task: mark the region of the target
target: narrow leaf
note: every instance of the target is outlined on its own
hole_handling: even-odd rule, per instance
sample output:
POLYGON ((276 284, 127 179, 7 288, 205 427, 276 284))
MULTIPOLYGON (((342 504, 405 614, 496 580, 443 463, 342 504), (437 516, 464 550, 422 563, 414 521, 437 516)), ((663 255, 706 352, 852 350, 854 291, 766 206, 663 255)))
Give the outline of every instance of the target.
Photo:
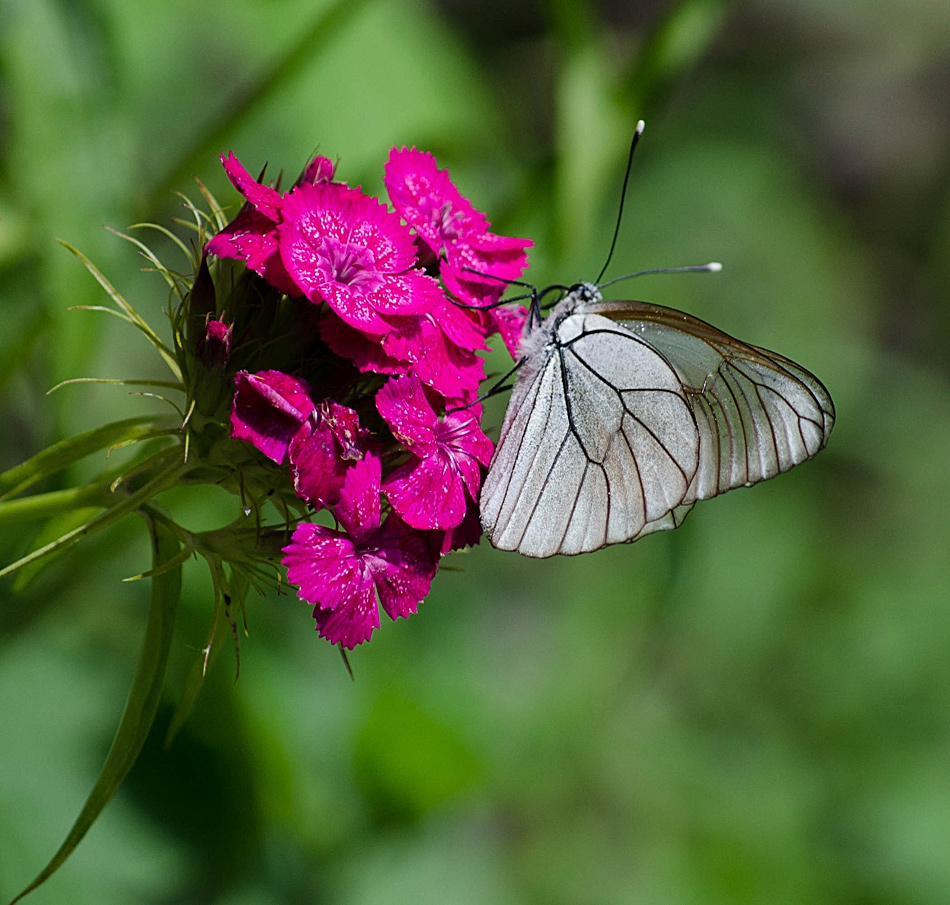
POLYGON ((60 515, 66 511, 97 506, 101 509, 109 505, 111 495, 106 484, 98 482, 91 484, 12 500, 0 501, 0 526, 38 520, 60 515))
POLYGON ((65 468, 99 450, 112 447, 121 442, 135 442, 178 432, 178 424, 171 420, 150 415, 132 418, 108 424, 56 443, 22 463, 0 474, 0 500, 6 499, 23 491, 33 484, 65 468))
POLYGON ((181 476, 188 471, 189 466, 179 462, 159 474, 140 489, 80 527, 69 532, 51 543, 32 552, 13 563, 0 570, 0 579, 31 563, 51 554, 56 553, 78 541, 107 527, 141 506, 162 491, 174 485, 181 476))
MULTIPOLYGON (((85 523, 96 515, 101 510, 101 506, 71 510, 49 520, 30 544, 30 550, 39 548, 85 523)), ((12 585, 12 589, 15 594, 19 594, 25 591, 44 568, 48 567, 52 555, 41 561, 35 562, 19 571, 12 585)))
MULTIPOLYGON (((174 354, 148 324, 123 297, 95 265, 81 252, 70 244, 60 240, 60 244, 77 257, 102 287, 117 306, 145 336, 166 362, 176 379, 181 380, 181 374, 174 354)), ((137 241, 129 237, 131 242, 137 241)))
MULTIPOLYGON (((139 661, 122 717, 99 778, 77 819, 60 848, 34 881, 13 900, 12 905, 46 881, 66 860, 80 842, 119 787, 138 757, 153 722, 161 697, 173 635, 174 623, 181 592, 181 566, 152 579, 152 597, 145 637, 139 661)), ((179 541, 171 530, 142 513, 148 525, 152 541, 153 563, 156 568, 179 553, 179 541)))

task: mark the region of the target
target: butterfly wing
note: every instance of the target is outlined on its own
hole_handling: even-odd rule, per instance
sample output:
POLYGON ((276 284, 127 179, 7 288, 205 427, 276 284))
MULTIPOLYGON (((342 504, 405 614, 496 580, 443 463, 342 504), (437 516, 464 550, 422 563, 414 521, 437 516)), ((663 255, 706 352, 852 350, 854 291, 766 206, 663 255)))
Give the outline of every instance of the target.
POLYGON ((536 557, 587 552, 638 537, 643 531, 675 526, 672 514, 683 502, 698 465, 700 439, 695 420, 677 372, 654 347, 622 324, 592 313, 573 313, 560 318, 557 308, 541 330, 544 334, 520 370, 480 499, 483 526, 496 547, 536 557))
POLYGON ((835 420, 834 406, 827 390, 816 377, 797 364, 776 353, 741 342, 706 323, 685 313, 647 303, 606 301, 591 304, 587 308, 621 324, 653 346, 675 369, 696 419, 700 437, 699 464, 682 503, 687 504, 776 476, 820 452, 827 442, 835 420))

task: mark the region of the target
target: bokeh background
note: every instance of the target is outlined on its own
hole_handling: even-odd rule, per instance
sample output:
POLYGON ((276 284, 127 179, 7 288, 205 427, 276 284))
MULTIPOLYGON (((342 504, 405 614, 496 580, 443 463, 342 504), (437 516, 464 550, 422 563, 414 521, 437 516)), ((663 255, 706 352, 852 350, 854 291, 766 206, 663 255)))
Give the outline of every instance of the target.
MULTIPOLYGON (((388 148, 406 143, 430 149, 500 232, 535 238, 530 279, 540 285, 595 276, 613 228, 624 158, 636 119, 647 119, 611 276, 646 267, 723 260, 723 274, 649 277, 616 290, 687 310, 748 341, 780 350, 821 376, 836 400, 839 420, 826 452, 780 479, 699 506, 679 531, 579 558, 533 562, 483 546, 447 561, 419 615, 384 627, 351 657, 355 682, 294 595, 250 599, 239 681, 225 649, 186 728, 167 752, 161 742, 185 675, 204 643, 211 619, 210 585, 198 566, 189 571, 167 694, 152 737, 124 787, 65 867, 27 901, 39 903, 193 903, 197 905, 494 903, 723 903, 907 905, 950 902, 950 358, 950 5, 942 0, 690 0, 686 3, 548 0, 265 0, 0 0, 0 465, 7 467, 64 435, 159 404, 105 385, 45 390, 68 376, 149 376, 158 368, 142 338, 116 320, 67 308, 104 302, 99 288, 56 238, 78 245, 158 325, 166 292, 129 245, 103 229, 179 216, 177 190, 196 195, 193 175, 235 205, 216 154, 233 148, 249 168, 297 171, 314 150, 339 159, 342 178, 378 193, 388 148)), ((52 856, 92 787, 119 717, 143 632, 149 588, 120 581, 149 567, 144 530, 133 519, 73 551, 21 590, 0 586, 0 899, 9 900, 52 856)), ((233 502, 182 497, 172 502, 196 528, 231 519, 233 502)), ((34 534, 6 524, 0 533, 3 563, 18 556, 34 534)), ((504 399, 488 415, 498 426, 504 399)))

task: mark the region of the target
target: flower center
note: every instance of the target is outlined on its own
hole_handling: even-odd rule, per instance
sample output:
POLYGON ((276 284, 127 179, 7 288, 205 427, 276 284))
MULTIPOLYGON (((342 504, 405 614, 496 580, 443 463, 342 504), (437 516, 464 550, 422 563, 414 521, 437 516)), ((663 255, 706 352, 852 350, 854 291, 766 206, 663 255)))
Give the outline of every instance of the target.
POLYGON ((333 237, 323 237, 322 252, 329 278, 335 282, 359 288, 365 291, 371 291, 385 282, 376 268, 374 256, 368 248, 341 241, 333 237))

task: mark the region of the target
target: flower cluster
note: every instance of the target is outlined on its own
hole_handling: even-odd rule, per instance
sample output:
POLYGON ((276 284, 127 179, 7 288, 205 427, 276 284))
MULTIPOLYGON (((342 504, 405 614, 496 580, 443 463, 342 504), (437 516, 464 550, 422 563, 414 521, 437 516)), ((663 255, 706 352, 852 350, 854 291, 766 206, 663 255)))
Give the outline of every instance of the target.
MULTIPOLYGON (((236 218, 207 243, 207 254, 238 260, 294 307, 294 334, 282 340, 282 366, 237 370, 230 416, 231 436, 253 445, 275 468, 287 465, 295 494, 312 512, 329 511, 333 525, 301 521, 282 552, 288 579, 312 605, 319 634, 349 649, 367 639, 380 624, 378 603, 392 619, 416 612, 445 553, 477 542, 481 533, 477 509, 478 488, 493 448, 480 426, 479 386, 485 375, 480 352, 497 332, 511 352, 517 346, 526 310, 497 304, 508 282, 522 276, 531 241, 492 234, 488 220, 464 198, 428 152, 393 148, 383 178, 393 208, 336 178, 333 162, 317 156, 287 193, 253 178, 232 153, 221 162, 245 202, 236 218)), ((240 346, 247 361, 267 362, 266 343, 242 309, 227 323, 225 312, 210 319, 197 345, 196 359, 207 370, 240 346)))

